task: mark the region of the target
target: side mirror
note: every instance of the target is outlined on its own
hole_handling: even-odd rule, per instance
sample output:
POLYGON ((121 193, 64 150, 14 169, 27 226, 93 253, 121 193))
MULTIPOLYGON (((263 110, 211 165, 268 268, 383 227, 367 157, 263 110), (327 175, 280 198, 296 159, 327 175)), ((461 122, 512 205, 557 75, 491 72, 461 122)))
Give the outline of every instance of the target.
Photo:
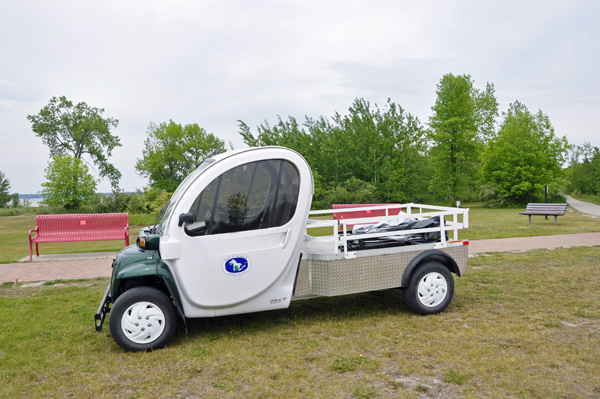
POLYGON ((191 224, 195 222, 196 220, 196 218, 194 214, 190 213, 183 213, 179 215, 179 219, 178 226, 181 227, 184 223, 189 224, 191 224))

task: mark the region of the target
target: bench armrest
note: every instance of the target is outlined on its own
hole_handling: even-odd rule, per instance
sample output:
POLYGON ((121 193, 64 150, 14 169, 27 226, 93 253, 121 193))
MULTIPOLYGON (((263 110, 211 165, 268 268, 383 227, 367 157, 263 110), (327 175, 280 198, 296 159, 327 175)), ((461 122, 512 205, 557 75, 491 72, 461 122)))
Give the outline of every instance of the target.
POLYGON ((124 229, 124 237, 126 245, 127 247, 129 244, 129 227, 127 224, 124 229))
POLYGON ((29 241, 32 241, 32 233, 35 232, 37 237, 38 230, 38 226, 36 226, 36 228, 32 230, 29 230, 29 241))

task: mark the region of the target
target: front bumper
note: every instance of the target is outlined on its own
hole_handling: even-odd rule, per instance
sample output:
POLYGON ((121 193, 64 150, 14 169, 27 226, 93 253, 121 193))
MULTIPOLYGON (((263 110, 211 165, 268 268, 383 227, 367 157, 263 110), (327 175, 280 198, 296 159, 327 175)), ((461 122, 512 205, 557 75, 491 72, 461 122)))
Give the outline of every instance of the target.
POLYGON ((101 332, 104 321, 106 316, 110 311, 110 304, 112 303, 112 299, 110 295, 111 283, 108 283, 105 293, 101 301, 100 305, 96 314, 95 315, 95 327, 97 332, 101 332))

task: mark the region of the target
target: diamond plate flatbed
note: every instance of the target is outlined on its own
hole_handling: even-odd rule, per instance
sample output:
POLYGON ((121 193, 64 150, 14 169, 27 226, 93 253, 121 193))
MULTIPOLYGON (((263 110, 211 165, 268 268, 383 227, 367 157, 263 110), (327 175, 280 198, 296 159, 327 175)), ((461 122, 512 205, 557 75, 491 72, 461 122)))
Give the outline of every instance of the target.
POLYGON ((348 258, 343 252, 334 250, 333 241, 317 240, 305 240, 303 244, 302 257, 299 267, 295 291, 292 299, 302 299, 317 296, 335 296, 400 287, 405 269, 414 257, 428 250, 437 250, 448 254, 456 261, 461 275, 465 274, 468 256, 468 246, 462 241, 448 243, 444 249, 433 243, 357 251, 352 254, 353 258, 348 258))

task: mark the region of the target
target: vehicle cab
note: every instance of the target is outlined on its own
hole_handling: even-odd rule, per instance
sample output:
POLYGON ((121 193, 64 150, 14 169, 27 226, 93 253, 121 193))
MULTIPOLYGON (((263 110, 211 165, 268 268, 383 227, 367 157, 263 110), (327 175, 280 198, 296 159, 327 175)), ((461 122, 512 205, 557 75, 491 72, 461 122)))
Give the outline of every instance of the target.
POLYGON ((109 328, 116 342, 127 350, 144 350, 160 348, 170 341, 175 332, 177 311, 182 318, 218 316, 284 308, 289 306, 300 257, 302 243, 313 193, 313 178, 310 168, 302 156, 292 150, 280 147, 262 147, 227 152, 206 160, 181 183, 153 226, 142 229, 135 244, 122 250, 114 261, 112 277, 96 316, 96 329, 100 332, 105 317, 110 311, 109 328))

